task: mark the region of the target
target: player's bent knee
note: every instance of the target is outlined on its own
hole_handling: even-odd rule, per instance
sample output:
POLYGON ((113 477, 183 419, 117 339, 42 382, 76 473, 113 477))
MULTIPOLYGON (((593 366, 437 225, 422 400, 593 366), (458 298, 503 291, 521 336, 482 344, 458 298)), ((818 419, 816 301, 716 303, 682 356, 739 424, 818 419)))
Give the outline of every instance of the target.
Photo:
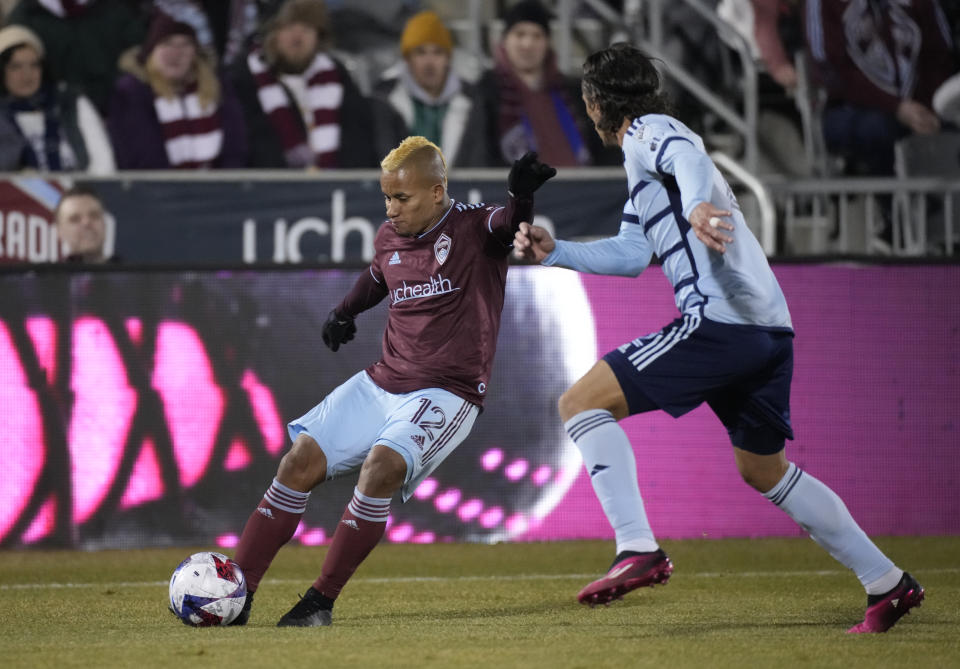
POLYGON ((295 490, 307 492, 320 483, 326 478, 326 472, 327 464, 325 454, 314 439, 305 434, 301 433, 295 440, 291 448, 283 457, 279 466, 277 478, 283 484, 295 490))
POLYGON ((578 414, 590 408, 584 404, 579 394, 574 387, 567 390, 560 397, 557 403, 558 411, 562 421, 566 422, 578 414))
POLYGON ((389 497, 401 488, 405 479, 407 467, 404 457, 398 452, 382 444, 374 445, 362 466, 358 483, 358 487, 362 493, 375 497, 389 497))
POLYGON ((773 454, 755 454, 736 448, 736 462, 738 470, 744 482, 759 492, 765 493, 774 488, 783 477, 786 472, 788 464, 782 450, 773 454))

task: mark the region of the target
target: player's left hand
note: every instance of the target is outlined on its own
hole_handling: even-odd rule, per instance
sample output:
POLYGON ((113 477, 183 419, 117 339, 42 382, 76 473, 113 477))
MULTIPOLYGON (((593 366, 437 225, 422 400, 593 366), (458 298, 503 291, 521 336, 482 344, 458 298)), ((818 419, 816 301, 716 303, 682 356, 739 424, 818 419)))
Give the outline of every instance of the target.
POLYGON ((722 254, 726 249, 725 244, 733 243, 734 239, 723 231, 731 231, 735 229, 733 224, 722 218, 731 216, 733 212, 719 209, 708 202, 701 202, 691 213, 689 221, 698 239, 709 248, 722 254))
POLYGON ((540 161, 536 152, 528 152, 514 162, 509 174, 507 184, 509 193, 516 198, 530 197, 533 193, 549 179, 556 175, 556 169, 540 161))
POLYGON ((357 328, 353 318, 338 316, 335 311, 331 311, 322 329, 322 339, 325 345, 334 352, 338 350, 340 346, 352 340, 356 334, 357 328))

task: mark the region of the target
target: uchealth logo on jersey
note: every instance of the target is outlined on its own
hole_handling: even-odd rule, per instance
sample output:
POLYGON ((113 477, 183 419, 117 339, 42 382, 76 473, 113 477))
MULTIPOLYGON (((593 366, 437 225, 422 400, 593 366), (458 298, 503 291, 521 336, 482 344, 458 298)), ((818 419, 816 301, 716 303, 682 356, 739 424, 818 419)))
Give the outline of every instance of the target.
POLYGON ((449 254, 452 244, 452 239, 444 233, 442 233, 435 243, 434 248, 436 258, 439 264, 443 265, 449 254))

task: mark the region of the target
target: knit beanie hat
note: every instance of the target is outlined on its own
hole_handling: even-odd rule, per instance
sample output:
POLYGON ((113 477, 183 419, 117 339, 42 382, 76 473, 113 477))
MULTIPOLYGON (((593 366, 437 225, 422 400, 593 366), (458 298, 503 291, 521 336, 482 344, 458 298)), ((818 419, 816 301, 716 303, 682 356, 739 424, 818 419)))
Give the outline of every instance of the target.
POLYGON ((44 58, 45 50, 42 42, 38 36, 31 30, 25 26, 17 25, 9 25, 0 30, 0 54, 18 45, 28 45, 34 48, 37 52, 41 59, 44 58))
POLYGON ((548 9, 536 0, 521 0, 508 9, 503 17, 504 25, 504 34, 510 30, 515 24, 522 22, 531 22, 537 24, 543 28, 547 35, 550 35, 550 20, 552 16, 548 9))
POLYGON ((406 24, 401 37, 401 52, 405 57, 409 51, 425 44, 434 44, 439 46, 449 53, 452 52, 453 45, 450 32, 436 13, 432 11, 421 11, 410 18, 406 24))
POLYGON ((160 42, 174 35, 183 35, 189 37, 196 45, 197 37, 194 28, 189 24, 177 21, 165 13, 157 11, 151 22, 146 36, 139 52, 139 58, 140 62, 146 62, 152 52, 160 42))

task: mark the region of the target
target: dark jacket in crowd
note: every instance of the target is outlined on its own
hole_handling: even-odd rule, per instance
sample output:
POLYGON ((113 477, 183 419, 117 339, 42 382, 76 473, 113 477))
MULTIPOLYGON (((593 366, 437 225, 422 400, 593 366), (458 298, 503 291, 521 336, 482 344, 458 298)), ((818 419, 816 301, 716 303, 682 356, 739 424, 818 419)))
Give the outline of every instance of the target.
POLYGON ((140 44, 146 33, 148 19, 135 9, 135 3, 118 0, 98 0, 86 6, 79 16, 62 18, 51 13, 36 0, 21 0, 5 19, 7 23, 27 26, 39 36, 45 47, 45 61, 53 80, 66 82, 90 98, 102 116, 106 114, 110 97, 118 71, 118 58, 130 47, 140 44))

